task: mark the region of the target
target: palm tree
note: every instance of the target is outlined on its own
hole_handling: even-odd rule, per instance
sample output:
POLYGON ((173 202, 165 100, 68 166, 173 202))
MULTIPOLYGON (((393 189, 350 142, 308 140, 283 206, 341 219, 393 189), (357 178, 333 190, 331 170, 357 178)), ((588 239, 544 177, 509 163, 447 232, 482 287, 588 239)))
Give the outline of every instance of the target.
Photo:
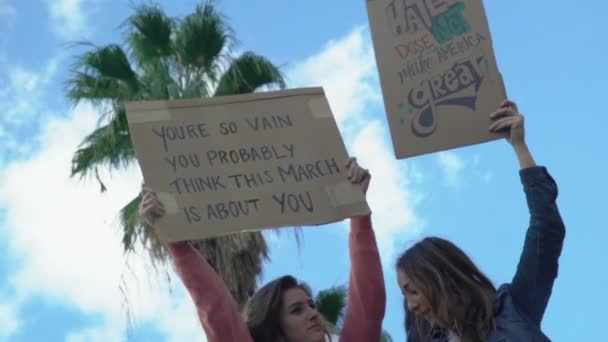
MULTIPOLYGON (((89 50, 75 57, 66 86, 67 97, 76 105, 83 101, 92 103, 101 113, 100 126, 86 137, 73 156, 71 171, 73 177, 95 176, 103 192, 107 190, 98 173, 99 169, 123 169, 136 161, 129 133, 124 105, 124 101, 194 98, 199 98, 248 93, 264 88, 285 88, 285 81, 279 69, 267 59, 252 52, 245 52, 237 56, 233 52, 236 42, 233 31, 211 1, 205 1, 198 5, 193 13, 182 19, 170 18, 158 5, 143 5, 135 7, 133 15, 122 24, 126 40, 124 46, 113 44, 99 47, 89 43, 83 43, 89 50)), ((198 241, 194 244, 223 279, 241 307, 255 288, 257 278, 261 273, 263 260, 268 258, 268 247, 260 231, 198 241)), ((119 212, 123 231, 122 243, 126 254, 133 250, 135 241, 141 241, 155 266, 165 265, 168 259, 167 251, 152 229, 143 225, 138 218, 137 209, 141 199, 138 195, 119 212)))
POLYGON ((336 286, 318 292, 315 298, 315 305, 332 333, 336 334, 340 331, 339 326, 341 325, 347 300, 347 290, 345 286, 336 286))
MULTIPOLYGON (((344 315, 344 311, 347 303, 347 288, 344 286, 336 286, 318 292, 315 298, 315 304, 319 312, 323 317, 331 332, 337 335, 341 329, 342 321, 344 315)), ((380 342, 393 342, 392 337, 383 329, 380 342)))

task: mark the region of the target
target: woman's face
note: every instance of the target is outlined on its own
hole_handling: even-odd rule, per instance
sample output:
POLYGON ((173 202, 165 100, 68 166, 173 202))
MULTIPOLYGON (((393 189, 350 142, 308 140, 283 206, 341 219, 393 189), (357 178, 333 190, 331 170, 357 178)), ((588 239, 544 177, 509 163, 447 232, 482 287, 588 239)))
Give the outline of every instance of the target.
POLYGON ((406 298, 409 311, 424 319, 433 325, 437 323, 433 313, 433 311, 428 300, 413 283, 405 272, 398 270, 397 273, 397 278, 399 287, 402 293, 406 298))
POLYGON ((325 331, 319 314, 312 300, 305 291, 299 288, 293 288, 286 291, 283 296, 283 302, 281 310, 281 328, 286 342, 323 342, 325 339, 325 331))

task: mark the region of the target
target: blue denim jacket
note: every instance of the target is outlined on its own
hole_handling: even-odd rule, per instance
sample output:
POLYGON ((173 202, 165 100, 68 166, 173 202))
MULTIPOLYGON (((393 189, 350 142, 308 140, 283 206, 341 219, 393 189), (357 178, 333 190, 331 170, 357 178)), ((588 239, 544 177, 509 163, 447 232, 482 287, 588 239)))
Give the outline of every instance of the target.
MULTIPOLYGON (((542 319, 552 292, 553 285, 558 273, 558 260, 561 254, 565 233, 565 228, 556 203, 558 192, 557 185, 544 166, 538 166, 519 171, 530 214, 530 225, 527 231, 524 246, 515 276, 510 284, 504 284, 498 288, 495 300, 496 329, 491 332, 487 340, 489 342, 538 342, 551 341, 548 337, 543 334, 540 327, 542 319)), ((409 342, 423 341, 416 330, 416 324, 410 319, 406 319, 406 328, 409 342)), ((447 342, 447 336, 445 332, 440 330, 432 330, 430 342, 447 342)))

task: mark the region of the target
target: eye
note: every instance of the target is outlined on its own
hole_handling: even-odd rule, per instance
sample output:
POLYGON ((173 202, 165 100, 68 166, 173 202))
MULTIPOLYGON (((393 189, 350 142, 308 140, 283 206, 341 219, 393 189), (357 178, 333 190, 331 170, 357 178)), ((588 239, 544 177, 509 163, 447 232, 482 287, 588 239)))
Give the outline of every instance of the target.
POLYGON ((408 296, 417 296, 419 292, 416 290, 410 287, 406 287, 408 288, 403 288, 401 292, 402 292, 403 296, 407 297, 408 296))
POLYGON ((291 314, 297 315, 303 312, 304 310, 305 303, 300 303, 298 304, 293 306, 290 311, 291 314))

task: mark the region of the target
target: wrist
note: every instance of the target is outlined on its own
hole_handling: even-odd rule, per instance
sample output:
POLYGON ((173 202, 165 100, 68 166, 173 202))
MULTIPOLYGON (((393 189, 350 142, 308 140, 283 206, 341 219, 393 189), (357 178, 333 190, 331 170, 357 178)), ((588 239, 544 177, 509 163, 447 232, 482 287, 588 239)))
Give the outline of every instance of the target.
POLYGON ((512 147, 514 148, 515 152, 523 152, 528 150, 527 144, 526 144, 525 140, 520 141, 522 142, 518 142, 512 143, 512 147))
POLYGON ((520 167, 520 170, 522 170, 536 166, 535 161, 531 154, 525 141, 524 141, 513 144, 513 147, 518 159, 520 167))

